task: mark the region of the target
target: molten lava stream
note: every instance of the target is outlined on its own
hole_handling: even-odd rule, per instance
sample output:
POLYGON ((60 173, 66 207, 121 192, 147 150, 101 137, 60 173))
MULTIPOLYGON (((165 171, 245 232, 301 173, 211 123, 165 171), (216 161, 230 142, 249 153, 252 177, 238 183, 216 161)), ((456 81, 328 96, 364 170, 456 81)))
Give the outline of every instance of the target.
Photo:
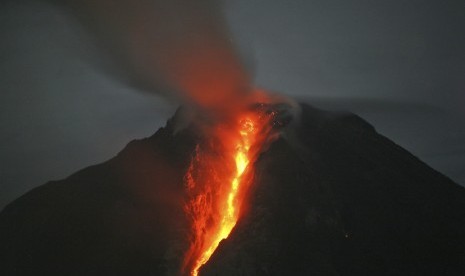
MULTIPOLYGON (((240 121, 239 128, 229 137, 235 137, 231 141, 227 139, 222 139, 222 134, 218 134, 221 140, 231 142, 232 150, 227 152, 226 159, 234 160, 235 164, 234 172, 227 175, 215 173, 215 168, 209 170, 212 174, 206 176, 207 180, 201 179, 204 183, 196 183, 200 178, 193 167, 197 164, 197 170, 204 169, 208 161, 216 167, 225 165, 217 160, 210 160, 204 156, 196 156, 197 162, 192 161, 186 178, 188 188, 193 189, 197 186, 205 185, 201 189, 186 206, 187 212, 191 215, 193 222, 194 240, 185 258, 184 269, 188 270, 192 276, 197 276, 201 266, 207 262, 222 240, 227 238, 238 220, 241 206, 244 199, 244 194, 250 184, 251 170, 246 168, 256 160, 257 150, 265 140, 263 129, 264 123, 259 116, 250 115, 240 121), (216 184, 221 186, 226 185, 228 187, 211 187, 216 184), (216 183, 213 179, 217 179, 216 183)), ((203 155, 197 150, 196 155, 203 155)))

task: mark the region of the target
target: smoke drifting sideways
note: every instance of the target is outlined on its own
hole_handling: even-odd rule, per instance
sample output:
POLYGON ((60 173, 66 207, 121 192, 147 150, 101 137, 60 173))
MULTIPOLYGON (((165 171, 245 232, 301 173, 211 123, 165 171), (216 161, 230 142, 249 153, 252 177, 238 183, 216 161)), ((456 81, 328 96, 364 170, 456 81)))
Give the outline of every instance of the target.
POLYGON ((0 32, 4 40, 0 45, 2 56, 2 87, 0 118, 2 129, 0 185, 0 208, 27 191, 50 180, 63 178, 81 168, 110 158, 131 140, 150 135, 171 116, 180 100, 197 107, 226 111, 249 89, 248 75, 236 53, 223 17, 220 4, 213 0, 188 1, 184 0, 148 1, 98 0, 26 0, 10 1, 0 1, 0 32), (147 96, 136 91, 150 92, 154 97, 147 96))
POLYGON ((242 102, 241 99, 244 94, 251 90, 249 77, 236 52, 223 16, 220 3, 215 0, 143 0, 139 1, 119 0, 70 0, 59 3, 72 12, 94 36, 97 42, 107 54, 111 62, 102 68, 106 71, 122 78, 139 88, 150 92, 162 90, 176 92, 172 95, 197 107, 217 113, 226 111, 242 102))

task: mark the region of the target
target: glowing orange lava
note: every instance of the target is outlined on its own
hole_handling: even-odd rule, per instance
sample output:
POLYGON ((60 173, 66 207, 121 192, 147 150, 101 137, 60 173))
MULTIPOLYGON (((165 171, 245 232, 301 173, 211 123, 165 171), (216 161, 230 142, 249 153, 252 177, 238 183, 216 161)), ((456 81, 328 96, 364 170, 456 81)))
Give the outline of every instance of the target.
MULTIPOLYGON (((222 215, 222 219, 217 233, 213 235, 209 245, 196 262, 191 274, 196 276, 200 267, 207 262, 222 240, 228 237, 232 229, 236 224, 238 216, 238 211, 236 207, 236 203, 241 177, 250 161, 248 156, 248 152, 250 149, 250 142, 253 132, 249 130, 241 130, 240 133, 242 139, 238 141, 234 158, 236 166, 236 172, 230 184, 230 190, 227 199, 227 206, 222 215)), ((253 123, 247 120, 247 124, 253 128, 253 123)))
POLYGON ((248 165, 254 163, 267 135, 267 120, 249 111, 239 121, 238 127, 228 128, 220 128, 213 134, 220 144, 219 148, 197 146, 196 152, 186 175, 187 188, 191 193, 191 198, 185 207, 192 220, 193 234, 192 243, 185 257, 184 266, 185 273, 189 272, 193 276, 198 276, 200 267, 208 261, 219 245, 222 240, 227 238, 238 221, 245 194, 251 183, 252 171, 248 165), (227 165, 234 162, 234 166, 227 165))

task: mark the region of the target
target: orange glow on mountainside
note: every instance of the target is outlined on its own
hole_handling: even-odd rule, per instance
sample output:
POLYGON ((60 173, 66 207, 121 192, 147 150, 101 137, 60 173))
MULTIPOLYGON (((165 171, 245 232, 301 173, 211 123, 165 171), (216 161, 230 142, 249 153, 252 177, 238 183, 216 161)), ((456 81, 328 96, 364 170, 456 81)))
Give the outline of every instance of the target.
POLYGON ((218 126, 210 135, 209 142, 197 146, 185 178, 189 197, 185 207, 186 212, 191 220, 193 233, 190 247, 185 256, 183 274, 198 275, 200 267, 208 261, 219 245, 221 241, 228 237, 236 224, 241 213, 241 207, 245 199, 245 195, 252 182, 253 174, 252 166, 265 143, 269 140, 268 135, 271 129, 269 125, 269 116, 259 112, 248 111, 238 116, 237 125, 232 127, 218 126))
POLYGON ((238 216, 238 208, 236 208, 241 206, 236 202, 239 188, 241 181, 241 177, 243 174, 250 161, 248 156, 248 152, 250 148, 250 141, 253 134, 253 122, 248 120, 246 124, 252 127, 249 129, 240 131, 241 136, 236 148, 235 158, 236 170, 235 175, 230 184, 230 190, 227 199, 227 206, 226 210, 223 210, 222 219, 217 233, 212 235, 212 240, 208 243, 210 244, 202 253, 200 257, 196 262, 191 274, 196 276, 200 267, 208 261, 210 257, 216 249, 220 242, 222 240, 228 237, 232 229, 236 224, 238 216))

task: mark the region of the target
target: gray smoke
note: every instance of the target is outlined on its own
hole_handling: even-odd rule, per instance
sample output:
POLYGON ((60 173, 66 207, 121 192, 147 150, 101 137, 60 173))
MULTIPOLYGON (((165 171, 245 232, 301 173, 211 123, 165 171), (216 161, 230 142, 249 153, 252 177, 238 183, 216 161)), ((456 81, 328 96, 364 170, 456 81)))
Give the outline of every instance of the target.
POLYGON ((115 76, 121 76, 136 87, 150 92, 165 91, 176 91, 178 97, 204 107, 211 107, 222 104, 226 99, 231 99, 251 89, 250 81, 232 42, 219 2, 215 0, 141 0, 137 1, 121 0, 69 0, 61 3, 90 31, 102 51, 107 54, 107 64, 101 64, 105 70, 115 76))

